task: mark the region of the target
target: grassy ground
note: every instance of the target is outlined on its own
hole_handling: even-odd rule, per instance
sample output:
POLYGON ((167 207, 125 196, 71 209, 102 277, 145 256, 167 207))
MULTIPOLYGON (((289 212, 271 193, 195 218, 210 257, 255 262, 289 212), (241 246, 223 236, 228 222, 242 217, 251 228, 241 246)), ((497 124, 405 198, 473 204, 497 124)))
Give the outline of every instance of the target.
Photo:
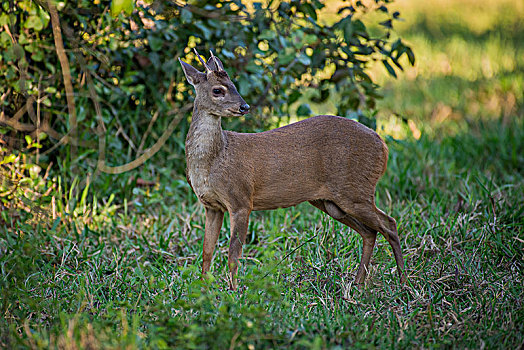
POLYGON ((399 3, 407 20, 400 32, 412 43, 419 63, 395 81, 386 80, 378 67, 373 73, 385 86, 378 122, 391 150, 388 171, 378 186, 377 205, 397 219, 409 277, 407 286, 399 286, 391 249, 383 237, 378 240, 365 290, 360 291, 350 284, 360 258, 361 237, 306 204, 287 209, 253 213, 240 274, 241 291, 232 293, 226 289, 227 255, 229 221, 227 217, 214 261, 214 279, 205 285, 199 278, 203 229, 203 211, 183 178, 173 180, 171 169, 158 169, 159 182, 155 188, 135 188, 131 198, 95 199, 63 183, 53 205, 59 216, 50 215, 51 225, 24 223, 24 216, 0 227, 0 348, 98 348, 102 347, 211 348, 295 347, 299 348, 398 347, 518 348, 524 344, 523 272, 524 258, 524 61, 524 29, 520 20, 523 6, 511 1, 475 6, 472 2, 448 0, 425 6, 399 3), (472 12, 483 21, 468 20, 472 12))

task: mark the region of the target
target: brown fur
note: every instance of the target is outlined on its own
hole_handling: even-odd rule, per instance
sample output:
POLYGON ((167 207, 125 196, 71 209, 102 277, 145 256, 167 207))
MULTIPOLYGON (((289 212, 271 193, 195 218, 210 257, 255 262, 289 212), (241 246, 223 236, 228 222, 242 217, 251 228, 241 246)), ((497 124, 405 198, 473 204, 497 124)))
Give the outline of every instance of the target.
POLYGON ((357 122, 336 116, 317 116, 283 127, 260 133, 239 133, 221 130, 221 117, 231 117, 242 115, 237 111, 245 102, 220 66, 215 64, 206 75, 181 61, 187 80, 195 86, 196 96, 193 118, 186 141, 187 179, 206 209, 206 225, 203 258, 203 275, 209 270, 214 249, 222 223, 224 211, 229 211, 231 219, 231 240, 229 252, 230 287, 235 290, 238 262, 247 232, 249 215, 252 210, 265 210, 291 206, 307 201, 334 218, 356 230, 364 239, 362 258, 356 277, 356 283, 364 283, 377 232, 381 232, 392 246, 401 280, 405 280, 404 265, 395 220, 376 208, 374 198, 376 184, 387 168, 388 150, 382 139, 372 130, 357 122), (217 85, 227 88, 226 94, 217 98, 212 92, 217 85))

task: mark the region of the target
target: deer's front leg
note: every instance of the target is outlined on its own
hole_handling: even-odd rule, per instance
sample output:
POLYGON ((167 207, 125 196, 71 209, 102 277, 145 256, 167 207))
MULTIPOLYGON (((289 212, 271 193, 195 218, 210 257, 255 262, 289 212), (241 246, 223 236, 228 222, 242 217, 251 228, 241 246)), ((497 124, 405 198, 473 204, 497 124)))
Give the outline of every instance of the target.
POLYGON ((248 209, 242 209, 230 212, 231 228, 231 240, 229 249, 228 262, 230 272, 229 285, 232 290, 237 290, 237 283, 236 276, 239 264, 239 258, 242 252, 242 247, 245 242, 247 233, 250 210, 248 209))
POLYGON ((211 265, 214 250, 223 222, 224 213, 218 210, 206 208, 206 216, 205 231, 203 247, 203 255, 202 276, 204 277, 209 270, 211 265))

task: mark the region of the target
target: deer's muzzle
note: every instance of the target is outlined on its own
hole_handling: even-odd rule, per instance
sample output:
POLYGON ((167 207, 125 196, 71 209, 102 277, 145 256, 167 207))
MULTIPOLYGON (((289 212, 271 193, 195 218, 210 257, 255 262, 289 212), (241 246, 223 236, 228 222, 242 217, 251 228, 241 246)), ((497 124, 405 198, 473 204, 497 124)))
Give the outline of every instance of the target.
POLYGON ((249 112, 250 108, 250 106, 246 103, 242 105, 241 105, 239 109, 240 113, 243 114, 247 114, 249 112))

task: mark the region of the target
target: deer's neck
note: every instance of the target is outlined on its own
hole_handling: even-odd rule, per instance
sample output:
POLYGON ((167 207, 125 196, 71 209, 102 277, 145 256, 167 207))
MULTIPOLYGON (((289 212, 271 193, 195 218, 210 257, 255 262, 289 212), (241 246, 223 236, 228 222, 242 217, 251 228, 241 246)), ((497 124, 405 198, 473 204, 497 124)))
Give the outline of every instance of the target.
POLYGON ((221 118, 209 114, 199 109, 196 103, 193 112, 192 120, 186 140, 186 158, 189 171, 208 171, 214 159, 217 157, 224 146, 225 141, 221 126, 221 118))

